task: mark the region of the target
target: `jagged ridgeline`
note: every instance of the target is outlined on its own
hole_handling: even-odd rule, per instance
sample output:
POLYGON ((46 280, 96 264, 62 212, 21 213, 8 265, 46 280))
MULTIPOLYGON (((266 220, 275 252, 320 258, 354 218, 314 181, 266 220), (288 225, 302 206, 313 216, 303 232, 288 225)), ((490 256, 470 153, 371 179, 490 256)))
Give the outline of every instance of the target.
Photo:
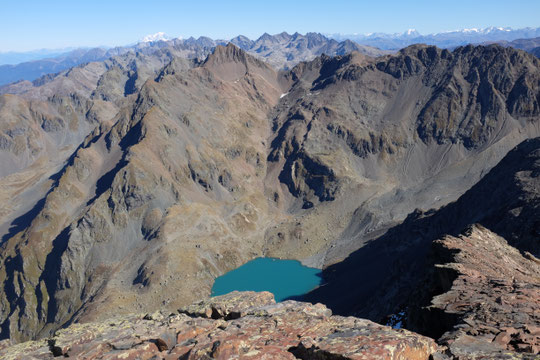
MULTIPOLYGON (((457 199, 522 140, 540 135, 539 59, 522 51, 498 46, 460 47, 452 52, 417 44, 395 54, 374 58, 356 52, 334 57, 323 55, 282 72, 231 44, 217 47, 207 56, 182 57, 173 52, 129 53, 100 62, 92 63, 35 82, 9 85, 0 98, 0 183, 1 193, 0 311, 1 337, 17 341, 44 336, 74 321, 103 320, 114 314, 173 309, 209 295, 214 278, 258 256, 292 257, 319 268, 337 263, 406 218, 413 210, 439 207, 457 199)), ((373 318, 395 311, 391 308, 373 310, 373 318)))
MULTIPOLYGON (((118 47, 110 49, 97 48, 89 49, 77 49, 57 57, 38 60, 12 65, 0 65, 0 86, 12 82, 26 80, 16 87, 28 86, 30 81, 34 81, 42 76, 59 72, 81 64, 99 61, 105 61, 109 58, 127 54, 169 56, 173 55, 182 57, 203 59, 218 45, 225 45, 230 42, 226 40, 215 40, 202 36, 197 39, 193 38, 149 41, 144 41, 132 46, 118 47)), ((342 55, 355 50, 371 56, 379 56, 390 52, 370 46, 361 45, 349 40, 338 41, 326 37, 318 33, 308 33, 304 35, 298 33, 290 34, 284 32, 274 35, 264 34, 255 41, 241 35, 229 40, 234 44, 253 55, 263 58, 273 66, 289 68, 301 61, 310 60, 323 53, 333 55, 342 55)))

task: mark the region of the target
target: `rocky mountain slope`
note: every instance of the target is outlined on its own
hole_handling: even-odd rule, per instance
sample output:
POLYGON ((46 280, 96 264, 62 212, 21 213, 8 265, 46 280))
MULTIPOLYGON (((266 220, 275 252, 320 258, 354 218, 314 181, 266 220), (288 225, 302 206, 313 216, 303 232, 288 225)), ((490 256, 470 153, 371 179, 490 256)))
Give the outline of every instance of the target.
POLYGON ((537 90, 520 92, 521 84, 538 84, 537 59, 515 50, 496 47, 467 47, 456 49, 453 53, 433 47, 414 46, 384 60, 375 60, 356 55, 333 58, 322 57, 313 62, 297 66, 289 75, 296 80, 288 95, 281 100, 273 115, 275 134, 271 142, 269 172, 280 180, 274 195, 288 211, 302 213, 297 223, 289 223, 287 232, 281 228, 267 234, 280 250, 269 253, 278 256, 301 252, 307 258, 311 249, 318 248, 316 257, 312 257, 308 263, 317 265, 335 263, 406 217, 416 208, 436 208, 456 199, 471 186, 511 148, 523 139, 538 133, 537 90), (298 250, 298 233, 311 242, 298 250), (526 61, 511 60, 514 56, 522 57, 526 61), (323 211, 329 215, 320 220, 323 211))
MULTIPOLYGON (((322 56, 281 73, 232 44, 218 47, 203 61, 188 61, 167 51, 145 56, 129 54, 105 62, 85 65, 26 87, 18 85, 18 95, 6 95, 5 113, 14 118, 3 131, 6 143, 35 129, 36 151, 25 143, 2 150, 2 156, 13 157, 11 170, 0 180, 4 196, 12 202, 2 215, 2 242, 0 254, 0 317, 2 337, 17 341, 47 336, 60 327, 79 321, 101 321, 115 314, 174 309, 209 295, 214 278, 258 256, 292 257, 339 274, 337 263, 357 249, 385 248, 388 243, 380 235, 405 219, 416 208, 439 207, 457 199, 521 140, 539 135, 539 60, 524 52, 498 46, 459 48, 452 52, 426 46, 412 46, 395 55, 373 58, 357 53, 334 57, 322 56), (81 143, 69 127, 49 125, 67 121, 54 101, 85 105, 76 111, 81 143), (27 109, 42 105, 45 116, 27 109)), ((362 314, 373 320, 395 312, 401 305, 393 277, 381 284, 371 274, 358 289, 371 289, 374 296, 383 292, 389 302, 371 301, 362 314)), ((387 269, 395 271, 407 266, 408 258, 427 256, 429 244, 418 249, 413 246, 395 246, 398 255, 401 248, 408 255, 387 269)), ((357 299, 357 289, 327 303, 340 311, 337 302, 357 299)))

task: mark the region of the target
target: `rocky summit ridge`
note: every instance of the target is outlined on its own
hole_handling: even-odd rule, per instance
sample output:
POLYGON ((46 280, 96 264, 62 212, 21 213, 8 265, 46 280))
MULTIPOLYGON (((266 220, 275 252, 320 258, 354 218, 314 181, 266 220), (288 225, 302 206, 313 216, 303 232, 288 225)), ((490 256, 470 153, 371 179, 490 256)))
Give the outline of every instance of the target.
POLYGON ((404 330, 396 330, 365 320, 349 317, 332 316, 331 311, 322 305, 288 301, 276 304, 271 293, 233 293, 183 308, 172 314, 158 312, 144 315, 114 318, 102 323, 89 323, 72 326, 49 339, 10 346, 8 342, 0 342, 0 356, 4 359, 50 359, 61 356, 85 359, 270 359, 399 359, 420 360, 427 359, 438 349, 433 340, 404 330))
MULTIPOLYGON (((53 339, 57 330, 86 323, 103 324, 114 316, 129 318, 133 313, 172 312, 209 295, 214 278, 258 256, 294 258, 322 269, 327 283, 307 296, 312 303, 322 302, 337 315, 353 314, 379 323, 404 311, 404 323, 439 341, 442 356, 461 357, 442 334, 475 337, 476 325, 462 326, 477 305, 460 303, 467 315, 458 312, 448 316, 455 320, 435 330, 419 320, 427 308, 440 315, 445 303, 430 305, 433 297, 452 290, 448 285, 437 285, 435 268, 456 262, 458 268, 483 269, 488 265, 464 261, 474 255, 438 262, 431 245, 449 235, 459 240, 462 229, 477 222, 488 230, 474 237, 493 243, 473 250, 518 248, 525 256, 511 252, 512 263, 500 264, 497 272, 526 272, 528 277, 515 283, 535 283, 537 251, 537 150, 540 131, 540 62, 525 52, 496 45, 458 48, 452 51, 417 44, 392 55, 374 58, 355 52, 339 56, 321 56, 281 72, 234 45, 217 46, 204 60, 187 60, 166 50, 157 54, 126 54, 103 63, 90 63, 30 85, 16 84, 0 98, 0 159, 6 164, 0 186, 5 205, 0 214, 0 324, 1 336, 15 343, 33 339, 53 339), (455 326, 464 329, 466 336, 451 331, 455 326)), ((536 304, 521 305, 516 301, 502 315, 509 340, 500 335, 496 356, 528 356, 535 351, 536 304), (519 318, 520 308, 530 316, 519 318)), ((480 317, 473 323, 483 325, 480 342, 490 343, 505 329, 480 317)), ((473 289, 457 286, 448 303, 478 287, 498 292, 495 277, 475 282, 473 289)), ((306 346, 298 354, 336 345, 333 336, 306 346)), ((513 300, 536 289, 516 286, 513 300)), ((288 303, 297 315, 306 304, 288 303)), ((447 244, 466 248, 466 240, 447 244)), ((263 37, 265 42, 282 40, 263 37)))

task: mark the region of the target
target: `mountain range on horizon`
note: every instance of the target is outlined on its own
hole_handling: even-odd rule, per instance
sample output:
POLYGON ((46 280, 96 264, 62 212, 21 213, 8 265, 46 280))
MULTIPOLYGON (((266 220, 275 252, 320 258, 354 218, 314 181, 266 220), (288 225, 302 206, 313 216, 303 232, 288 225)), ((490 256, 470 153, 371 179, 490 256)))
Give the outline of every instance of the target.
POLYGON ((327 34, 325 35, 338 40, 349 39, 361 44, 373 46, 387 50, 396 50, 415 43, 424 43, 430 45, 434 45, 443 48, 449 48, 471 44, 475 44, 492 41, 512 41, 518 39, 536 38, 540 36, 540 28, 535 28, 529 27, 518 29, 513 29, 509 27, 492 27, 483 28, 475 28, 455 30, 428 34, 421 34, 413 28, 401 33, 383 33, 379 32, 366 34, 327 34))
POLYGON ((181 56, 204 59, 217 45, 225 45, 230 42, 254 55, 263 59, 276 68, 290 68, 300 61, 309 60, 323 53, 331 55, 341 55, 353 51, 357 51, 372 56, 382 55, 389 53, 369 46, 360 45, 348 40, 339 42, 317 33, 310 33, 303 35, 296 33, 291 35, 284 32, 274 35, 264 34, 256 40, 252 40, 240 35, 230 40, 215 40, 202 36, 198 38, 178 39, 167 39, 163 33, 149 35, 135 45, 106 49, 102 48, 84 49, 77 49, 59 57, 39 60, 13 65, 0 65, 0 85, 22 80, 32 81, 47 74, 56 73, 80 64, 96 61, 103 61, 113 56, 124 54, 128 52, 148 54, 155 51, 162 52, 167 50, 181 56))
MULTIPOLYGON (((149 47, 160 49, 166 43, 174 47, 198 46, 202 48, 213 47, 226 44, 230 41, 244 50, 264 58, 274 66, 288 68, 303 60, 308 60, 324 52, 328 55, 337 55, 354 50, 373 56, 381 55, 417 43, 423 43, 444 48, 451 48, 468 44, 491 43, 502 43, 512 46, 511 42, 517 39, 528 39, 540 37, 540 28, 530 28, 516 29, 496 27, 481 29, 468 29, 423 35, 412 29, 402 33, 389 34, 385 33, 374 33, 363 35, 353 34, 349 35, 308 33, 304 35, 297 33, 291 35, 286 32, 273 35, 265 33, 255 40, 240 35, 229 40, 215 40, 202 36, 198 38, 170 38, 163 32, 147 35, 135 44, 126 46, 69 49, 71 51, 51 50, 43 50, 24 53, 0 53, 0 85, 22 80, 32 81, 43 75, 55 73, 80 64, 93 61, 102 61, 112 56, 131 51, 140 51, 149 47), (301 44, 306 38, 308 43, 307 48, 301 44), (269 54, 276 51, 282 54, 277 56, 269 54), (272 39, 270 47, 267 39, 272 39), (265 49, 261 47, 264 42, 265 49)), ((516 47, 529 51, 533 50, 518 46, 516 47)))

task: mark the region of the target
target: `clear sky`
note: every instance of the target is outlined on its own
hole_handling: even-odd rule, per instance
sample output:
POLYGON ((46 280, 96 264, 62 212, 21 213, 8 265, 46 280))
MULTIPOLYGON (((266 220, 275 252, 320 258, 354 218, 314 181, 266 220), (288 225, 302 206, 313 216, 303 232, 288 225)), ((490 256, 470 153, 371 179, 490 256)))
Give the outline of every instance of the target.
POLYGON ((23 51, 42 48, 58 48, 78 46, 121 45, 133 43, 147 35, 162 31, 172 37, 206 36, 227 39, 242 34, 255 39, 265 32, 272 34, 284 31, 305 33, 311 31, 325 33, 338 33, 403 32, 412 27, 423 34, 466 28, 482 28, 490 26, 507 26, 515 28, 540 26, 540 0, 448 0, 444 1, 370 0, 325 0, 249 0, 193 0, 189 1, 167 0, 0 0, 0 52, 13 51, 23 51))

